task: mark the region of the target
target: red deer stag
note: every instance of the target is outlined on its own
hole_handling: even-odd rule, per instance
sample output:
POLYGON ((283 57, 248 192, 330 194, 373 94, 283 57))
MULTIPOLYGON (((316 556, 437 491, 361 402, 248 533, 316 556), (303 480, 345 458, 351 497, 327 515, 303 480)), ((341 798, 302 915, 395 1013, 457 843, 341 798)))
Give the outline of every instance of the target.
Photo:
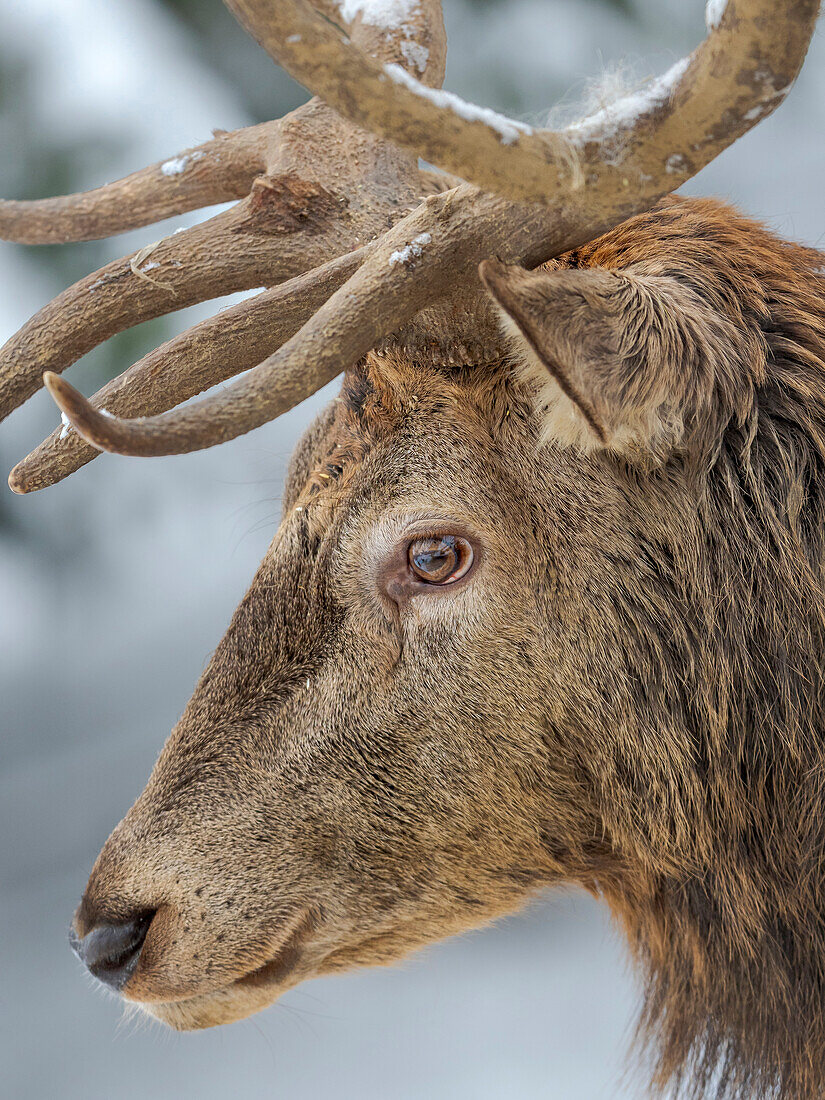
POLYGON ((20 493, 55 483, 105 449, 131 455, 181 454, 255 429, 345 371, 342 394, 308 429, 291 462, 280 529, 143 792, 101 851, 74 922, 74 947, 96 977, 176 1029, 212 1026, 256 1012, 303 978, 396 959, 418 946, 512 911, 548 883, 574 882, 604 899, 623 928, 647 983, 640 1033, 657 1049, 656 1083, 693 1096, 820 1098, 825 1090, 825 288, 821 254, 783 241, 720 203, 664 197, 780 103, 800 69, 818 13, 818 0, 736 0, 709 4, 707 41, 657 81, 562 132, 537 131, 441 92, 446 44, 439 0, 227 0, 266 51, 319 97, 279 121, 228 134, 86 195, 0 205, 0 232, 29 243, 97 238, 221 200, 241 200, 223 214, 100 269, 46 306, 3 350, 0 405, 6 414, 46 381, 65 423, 10 475, 20 493), (269 288, 157 349, 87 401, 56 374, 119 329, 207 298, 260 286, 269 288), (249 367, 255 370, 196 405, 171 407, 249 367), (419 168, 419 154, 456 177, 419 168))

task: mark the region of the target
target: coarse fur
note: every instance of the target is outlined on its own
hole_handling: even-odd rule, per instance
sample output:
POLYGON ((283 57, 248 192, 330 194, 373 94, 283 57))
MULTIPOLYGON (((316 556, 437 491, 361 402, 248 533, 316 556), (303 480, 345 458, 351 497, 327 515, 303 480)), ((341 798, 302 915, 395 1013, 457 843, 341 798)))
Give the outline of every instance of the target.
POLYGON ((820 253, 785 242, 718 202, 672 199, 536 273, 490 264, 483 275, 514 333, 513 360, 441 371, 389 350, 348 373, 340 397, 309 429, 293 457, 280 530, 140 798, 103 848, 75 921, 81 936, 97 923, 155 912, 137 969, 122 992, 175 1028, 208 1026, 248 1015, 305 977, 394 960, 420 945, 511 912, 547 884, 575 882, 604 899, 623 928, 647 983, 639 1035, 657 1051, 656 1084, 690 1096, 811 1100, 825 1095, 825 766, 823 694, 825 659, 825 292, 820 253), (453 585, 432 589, 410 578, 406 554, 411 538, 447 532, 468 538, 477 554, 471 575, 453 585))

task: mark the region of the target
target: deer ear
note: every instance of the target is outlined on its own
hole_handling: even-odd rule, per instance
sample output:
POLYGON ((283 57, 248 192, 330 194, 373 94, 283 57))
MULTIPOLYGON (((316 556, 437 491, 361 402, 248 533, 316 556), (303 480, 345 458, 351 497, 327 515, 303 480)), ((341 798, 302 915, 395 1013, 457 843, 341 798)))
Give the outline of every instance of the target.
POLYGON ((659 464, 684 440, 687 422, 712 395, 713 344, 725 339, 726 323, 691 290, 670 276, 642 274, 631 269, 617 271, 604 268, 541 270, 532 271, 495 261, 485 261, 480 268, 481 278, 499 308, 503 324, 517 351, 520 372, 535 394, 543 424, 543 438, 586 451, 607 450, 647 464, 659 464))

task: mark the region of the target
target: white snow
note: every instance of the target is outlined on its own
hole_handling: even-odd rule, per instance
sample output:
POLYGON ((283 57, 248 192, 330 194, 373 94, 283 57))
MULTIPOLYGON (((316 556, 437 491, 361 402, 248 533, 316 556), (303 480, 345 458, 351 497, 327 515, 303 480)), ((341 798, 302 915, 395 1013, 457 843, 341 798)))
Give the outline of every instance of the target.
POLYGON ((190 163, 200 159, 204 154, 198 150, 190 154, 184 154, 178 157, 172 158, 164 162, 161 166, 161 171, 164 176, 171 177, 182 174, 190 163))
POLYGON ((681 153, 674 153, 666 160, 666 172, 670 174, 677 174, 688 172, 686 158, 681 153))
POLYGON ((406 29, 403 25, 419 11, 419 0, 339 0, 338 5, 341 15, 345 22, 350 23, 360 14, 363 23, 389 30, 406 29))
POLYGON ((530 134, 534 131, 530 126, 513 120, 490 109, 466 102, 453 93, 424 86, 399 65, 386 64, 383 69, 393 81, 406 87, 415 94, 430 101, 437 107, 451 111, 467 121, 474 122, 481 122, 497 132, 502 144, 511 144, 522 134, 530 134))
POLYGON ((409 64, 414 66, 421 74, 425 71, 429 56, 429 49, 410 38, 408 38, 400 43, 400 48, 402 55, 409 64))
POLYGON ((415 40, 415 27, 409 21, 420 12, 419 0, 339 0, 339 9, 345 22, 350 23, 360 14, 362 23, 380 28, 388 32, 387 38, 391 40, 392 32, 401 33, 404 37, 399 46, 402 55, 407 63, 421 73, 425 71, 429 56, 429 50, 415 40))
POLYGON ((394 251, 389 258, 389 266, 406 265, 423 254, 424 248, 431 243, 432 237, 430 233, 424 232, 413 239, 413 241, 402 249, 394 251))
POLYGON ((727 0, 707 0, 705 15, 706 24, 708 31, 713 31, 719 26, 727 8, 727 0))
POLYGON ((651 81, 638 90, 619 99, 590 116, 566 128, 564 132, 571 142, 581 145, 591 141, 608 142, 621 136, 624 131, 631 129, 639 118, 651 111, 666 104, 688 67, 691 58, 684 58, 677 62, 661 76, 651 81))
POLYGON ((189 161, 189 157, 185 155, 167 160, 161 166, 161 171, 164 176, 175 176, 183 173, 189 161))

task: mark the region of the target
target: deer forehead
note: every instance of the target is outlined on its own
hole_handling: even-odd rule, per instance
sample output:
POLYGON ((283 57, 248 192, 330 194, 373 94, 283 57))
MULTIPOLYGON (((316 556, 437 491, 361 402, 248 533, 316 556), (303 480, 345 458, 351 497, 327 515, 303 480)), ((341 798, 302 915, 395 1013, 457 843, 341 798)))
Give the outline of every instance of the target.
MULTIPOLYGON (((402 479, 407 493, 438 488, 441 493, 451 484, 471 483, 484 464, 492 462, 503 435, 513 436, 516 423, 508 424, 511 405, 522 403, 508 366, 500 364, 445 371, 419 365, 396 350, 381 356, 370 356, 364 366, 347 375, 339 397, 298 445, 292 467, 305 472, 302 482, 286 492, 286 509, 313 506, 312 513, 318 517, 353 491, 354 479, 359 478, 358 490, 380 496, 380 484, 397 486, 402 479)), ((523 415, 520 421, 522 436, 527 436, 523 415)), ((412 510, 426 502, 419 500, 412 505, 412 510)))

